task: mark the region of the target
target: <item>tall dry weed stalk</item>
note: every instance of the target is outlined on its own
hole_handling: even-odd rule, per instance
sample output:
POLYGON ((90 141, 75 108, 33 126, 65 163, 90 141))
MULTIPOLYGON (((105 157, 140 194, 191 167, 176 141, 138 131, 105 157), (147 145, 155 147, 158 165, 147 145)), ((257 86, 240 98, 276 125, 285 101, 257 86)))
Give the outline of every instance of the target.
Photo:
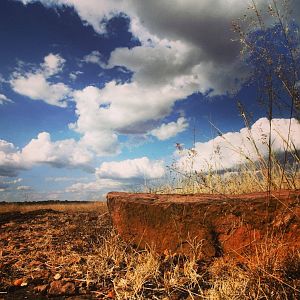
POLYGON ((255 80, 260 92, 259 101, 266 105, 269 122, 268 151, 267 165, 268 191, 272 190, 272 172, 274 162, 281 170, 279 188, 281 188, 283 181, 287 179, 286 174, 286 168, 288 161, 288 155, 291 151, 295 153, 295 162, 299 164, 299 156, 297 150, 291 142, 291 121, 294 116, 299 121, 300 113, 299 73, 300 67, 300 49, 299 26, 292 17, 289 1, 285 0, 271 0, 268 4, 266 11, 259 10, 255 0, 251 0, 251 4, 249 8, 249 13, 244 15, 244 17, 233 23, 234 29, 239 36, 239 41, 242 47, 241 52, 242 57, 252 69, 251 81, 255 80), (272 151, 272 120, 275 107, 281 110, 287 111, 290 120, 289 125, 288 134, 283 138, 285 142, 284 157, 283 163, 278 166, 278 162, 274 158, 272 151))

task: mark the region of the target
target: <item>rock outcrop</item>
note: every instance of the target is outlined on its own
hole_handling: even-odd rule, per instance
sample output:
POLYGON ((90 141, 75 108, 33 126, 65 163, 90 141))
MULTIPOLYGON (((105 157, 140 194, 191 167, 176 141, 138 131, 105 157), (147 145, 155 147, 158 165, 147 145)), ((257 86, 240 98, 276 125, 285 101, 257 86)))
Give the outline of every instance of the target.
POLYGON ((114 226, 124 240, 140 248, 150 246, 160 253, 167 251, 192 255, 205 259, 233 253, 239 255, 260 243, 268 236, 272 236, 274 239, 279 238, 288 244, 290 248, 300 248, 300 190, 294 191, 283 190, 281 191, 273 192, 271 196, 266 193, 254 193, 235 196, 202 194, 188 195, 169 194, 165 195, 153 194, 134 194, 115 192, 107 193, 107 203, 114 226))

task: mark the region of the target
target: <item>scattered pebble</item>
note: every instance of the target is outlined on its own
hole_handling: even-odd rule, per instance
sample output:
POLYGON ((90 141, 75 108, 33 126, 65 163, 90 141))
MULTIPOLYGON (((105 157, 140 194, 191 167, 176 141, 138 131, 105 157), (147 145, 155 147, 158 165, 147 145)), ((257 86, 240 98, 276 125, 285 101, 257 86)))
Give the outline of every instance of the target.
POLYGON ((34 290, 35 292, 43 294, 47 291, 48 285, 46 284, 42 285, 40 285, 35 287, 34 290))
POLYGON ((58 273, 54 275, 54 279, 57 280, 61 279, 61 274, 58 273))
POLYGON ((23 282, 23 281, 22 277, 21 279, 17 279, 13 281, 13 285, 16 286, 21 286, 23 282))

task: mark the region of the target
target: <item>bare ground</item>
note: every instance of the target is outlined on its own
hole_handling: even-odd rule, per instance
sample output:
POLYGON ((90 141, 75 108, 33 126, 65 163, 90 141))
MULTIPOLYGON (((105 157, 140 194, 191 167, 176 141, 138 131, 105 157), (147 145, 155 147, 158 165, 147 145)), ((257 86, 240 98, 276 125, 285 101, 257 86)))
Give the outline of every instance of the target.
POLYGON ((102 203, 91 204, 21 205, 0 205, 0 299, 91 299, 162 299, 166 300, 195 299, 242 299, 300 299, 300 251, 287 252, 284 244, 267 242, 253 256, 243 262, 224 257, 205 262, 170 253, 156 255, 149 250, 139 251, 123 242, 113 231, 106 204, 102 203))
POLYGON ((88 265, 89 261, 103 240, 101 239, 110 229, 110 221, 105 206, 100 205, 94 210, 56 211, 52 209, 41 209, 25 212, 12 211, 0 214, 0 299, 46 299, 50 296, 57 296, 65 294, 58 298, 65 299, 69 295, 73 300, 75 295, 81 296, 77 299, 89 299, 107 295, 111 287, 110 283, 106 285, 89 282, 88 265), (54 281, 59 282, 56 292, 51 286, 54 281), (63 289, 67 283, 67 288, 63 289))

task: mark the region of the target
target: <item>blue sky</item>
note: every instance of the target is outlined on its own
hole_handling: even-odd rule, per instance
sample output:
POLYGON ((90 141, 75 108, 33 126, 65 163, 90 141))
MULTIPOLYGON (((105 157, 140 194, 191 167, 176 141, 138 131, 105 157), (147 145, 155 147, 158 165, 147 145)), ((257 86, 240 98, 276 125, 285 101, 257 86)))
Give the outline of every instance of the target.
MULTIPOLYGON (((206 169, 200 159, 215 165, 213 154, 215 145, 225 147, 220 165, 225 168, 241 162, 239 157, 227 160, 228 150, 218 139, 212 123, 225 133, 230 132, 238 147, 244 147, 244 124, 237 107, 238 99, 253 115, 253 133, 259 137, 268 127, 265 108, 258 105, 256 84, 246 85, 246 79, 249 75, 249 67, 239 57, 240 46, 231 28, 231 21, 243 15, 247 8, 248 1, 232 0, 220 0, 212 5, 210 1, 187 0, 183 2, 175 0, 155 1, 121 0, 0 0, 0 34, 1 44, 0 67, 0 200, 13 201, 58 199, 83 200, 102 199, 106 192, 112 190, 134 190, 147 182, 164 180, 166 176, 166 165, 186 159, 175 152, 175 143, 181 143, 187 148, 192 146, 195 132, 196 146, 199 151, 199 159, 196 164, 201 169, 206 169)), ((285 131, 287 115, 277 112, 275 125, 285 131)), ((297 22, 300 10, 298 2, 294 0, 292 7, 297 22)), ((296 121, 292 132, 296 138, 299 128, 296 121)), ((259 0, 256 4, 263 9, 265 1, 259 0)))

